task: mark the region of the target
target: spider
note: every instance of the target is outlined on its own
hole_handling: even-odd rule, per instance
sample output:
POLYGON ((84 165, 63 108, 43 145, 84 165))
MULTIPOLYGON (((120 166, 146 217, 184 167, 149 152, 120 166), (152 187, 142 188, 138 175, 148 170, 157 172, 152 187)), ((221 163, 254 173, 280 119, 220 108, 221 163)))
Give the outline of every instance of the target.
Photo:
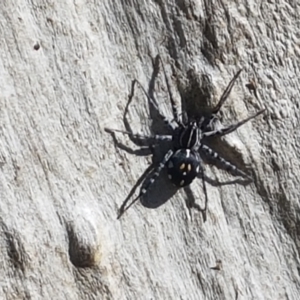
POLYGON ((196 119, 189 119, 185 111, 179 114, 173 97, 163 63, 159 55, 157 57, 161 63, 171 104, 173 119, 170 120, 161 113, 155 99, 148 94, 138 80, 134 79, 132 83, 132 91, 131 96, 133 96, 135 85, 138 84, 148 99, 150 104, 154 107, 160 117, 169 128, 170 134, 166 135, 159 134, 155 135, 145 135, 137 134, 127 131, 117 130, 105 128, 109 133, 119 132, 128 135, 130 138, 141 141, 146 141, 152 145, 159 145, 161 142, 166 141, 171 143, 170 149, 165 154, 163 158, 158 165, 151 165, 148 169, 153 171, 144 179, 139 193, 126 208, 127 203, 132 195, 130 194, 119 209, 118 219, 139 199, 145 195, 151 186, 159 176, 162 170, 166 167, 169 179, 176 187, 181 188, 190 185, 196 177, 201 177, 205 199, 204 209, 194 202, 192 205, 195 209, 204 212, 204 222, 206 219, 206 214, 208 200, 203 163, 200 154, 201 153, 220 163, 227 170, 252 181, 251 177, 237 167, 226 160, 208 146, 204 144, 204 139, 208 137, 219 136, 224 136, 234 131, 247 122, 263 113, 267 109, 263 109, 243 120, 222 128, 216 128, 215 123, 218 118, 217 114, 228 97, 235 82, 241 73, 242 69, 237 72, 228 85, 220 98, 219 102, 211 111, 210 116, 196 119))

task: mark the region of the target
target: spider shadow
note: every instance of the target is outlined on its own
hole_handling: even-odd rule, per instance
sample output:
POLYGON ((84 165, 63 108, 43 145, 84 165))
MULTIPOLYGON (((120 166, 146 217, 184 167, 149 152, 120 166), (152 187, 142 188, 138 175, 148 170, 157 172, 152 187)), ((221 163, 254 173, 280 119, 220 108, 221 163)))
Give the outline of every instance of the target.
MULTIPOLYGON (((169 200, 177 193, 178 189, 178 188, 171 184, 166 175, 166 171, 164 170, 163 170, 159 179, 154 182, 153 185, 141 199, 140 201, 143 206, 150 209, 155 209, 163 205, 169 200)), ((151 178, 152 173, 148 174, 151 178)), ((140 188, 143 188, 143 184, 142 187, 140 188)))
MULTIPOLYGON (((150 189, 140 198, 140 203, 145 207, 150 209, 154 209, 166 203, 176 193, 178 189, 169 182, 166 178, 165 169, 156 181, 152 185, 150 189)), ((142 174, 131 189, 127 196, 120 207, 118 217, 119 219, 131 204, 135 202, 135 200, 128 205, 127 205, 130 200, 138 189, 142 190, 146 184, 148 179, 152 177, 155 171, 155 167, 156 167, 158 163, 152 162, 142 174)), ((157 157, 154 153, 153 158, 157 157)))

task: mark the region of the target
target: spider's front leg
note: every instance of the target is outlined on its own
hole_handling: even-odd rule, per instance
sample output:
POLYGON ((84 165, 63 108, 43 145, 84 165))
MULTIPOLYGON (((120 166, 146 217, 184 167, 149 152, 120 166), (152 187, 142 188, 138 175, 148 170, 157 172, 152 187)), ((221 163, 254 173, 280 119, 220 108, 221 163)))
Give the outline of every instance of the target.
POLYGON ((211 114, 211 119, 206 128, 210 128, 211 130, 203 133, 204 138, 205 137, 214 136, 222 136, 230 133, 234 131, 241 126, 252 119, 256 118, 259 115, 263 113, 266 109, 263 109, 259 111, 253 115, 247 118, 246 119, 221 129, 213 129, 214 128, 213 124, 217 118, 216 114, 218 113, 221 108, 228 97, 232 89, 235 82, 240 74, 242 70, 241 68, 235 75, 226 88, 221 97, 217 105, 212 109, 211 114))
POLYGON ((198 121, 198 125, 204 133, 204 137, 213 135, 214 133, 218 131, 218 130, 215 125, 216 123, 219 119, 217 115, 220 110, 227 99, 232 89, 235 82, 240 74, 242 70, 241 68, 235 75, 228 85, 225 90, 221 96, 219 101, 217 105, 211 110, 210 115, 209 117, 203 117, 199 120, 198 121))
POLYGON ((253 115, 245 119, 234 124, 228 126, 224 128, 218 129, 211 131, 207 132, 203 132, 203 137, 216 136, 223 136, 228 134, 234 131, 241 126, 251 120, 255 118, 264 112, 265 112, 266 108, 264 108, 253 115))
POLYGON ((221 97, 218 103, 213 109, 211 113, 214 115, 218 113, 221 108, 228 97, 232 89, 235 82, 239 76, 242 71, 242 69, 240 69, 235 75, 226 88, 221 97))

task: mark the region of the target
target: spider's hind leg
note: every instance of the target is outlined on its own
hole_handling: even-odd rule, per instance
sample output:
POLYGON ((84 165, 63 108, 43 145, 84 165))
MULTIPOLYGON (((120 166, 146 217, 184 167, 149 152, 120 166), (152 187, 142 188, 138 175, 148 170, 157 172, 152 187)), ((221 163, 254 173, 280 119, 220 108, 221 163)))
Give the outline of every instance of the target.
POLYGON ((129 199, 128 196, 125 203, 125 200, 119 211, 119 213, 117 219, 119 219, 124 213, 127 210, 137 201, 143 196, 145 195, 150 187, 155 181, 158 177, 160 173, 165 166, 168 161, 173 154, 173 150, 169 150, 165 155, 163 159, 159 164, 158 166, 154 171, 153 175, 148 179, 146 178, 144 182, 141 187, 141 189, 137 197, 126 207, 125 207, 129 199))
POLYGON ((118 219, 122 216, 125 211, 129 209, 129 208, 136 200, 133 201, 130 205, 126 207, 127 204, 130 199, 138 187, 147 177, 151 172, 153 169, 153 165, 150 165, 144 172, 137 181, 124 201, 119 209, 117 219, 118 219))

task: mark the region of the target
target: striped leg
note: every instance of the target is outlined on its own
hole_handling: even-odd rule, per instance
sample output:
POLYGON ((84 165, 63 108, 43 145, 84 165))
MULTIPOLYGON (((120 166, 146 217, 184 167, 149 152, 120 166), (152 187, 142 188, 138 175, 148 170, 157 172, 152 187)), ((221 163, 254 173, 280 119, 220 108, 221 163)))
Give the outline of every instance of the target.
POLYGON ((117 132, 128 135, 129 136, 133 138, 138 139, 141 141, 147 141, 151 140, 155 142, 162 141, 172 141, 172 136, 170 135, 152 135, 146 136, 148 135, 135 134, 131 133, 131 132, 114 129, 105 128, 106 131, 112 134, 112 133, 117 132))
POLYGON ((226 88, 221 97, 218 103, 212 111, 212 114, 217 114, 228 97, 232 89, 235 82, 242 71, 242 69, 240 69, 235 75, 226 88))
POLYGON ((253 178, 244 172, 239 169, 234 165, 229 162, 223 158, 216 152, 212 150, 212 149, 205 145, 201 145, 200 150, 201 151, 215 160, 219 162, 223 165, 225 169, 234 173, 240 176, 247 178, 252 181, 253 179, 253 178))
POLYGON ((199 122, 199 127, 205 132, 203 136, 205 137, 209 136, 218 135, 218 130, 215 130, 215 124, 218 119, 217 114, 220 110, 224 103, 227 99, 231 91, 236 80, 240 74, 242 70, 241 68, 235 75, 228 85, 220 98, 220 99, 217 105, 211 110, 211 114, 209 118, 205 118, 205 119, 199 122))
POLYGON ((204 137, 213 136, 223 136, 228 134, 234 131, 241 126, 251 120, 255 118, 259 115, 265 112, 266 108, 259 111, 253 115, 241 121, 223 128, 208 132, 204 132, 203 135, 204 137))
POLYGON ((118 219, 123 215, 125 211, 129 209, 136 201, 146 194, 151 185, 153 184, 158 177, 161 171, 165 166, 168 161, 173 154, 173 150, 169 150, 165 155, 163 159, 155 170, 153 174, 148 180, 146 179, 141 188, 139 195, 126 207, 121 206, 117 219, 118 219))
MULTIPOLYGON (((143 142, 147 139, 150 139, 154 137, 150 136, 148 137, 137 134, 133 134, 133 131, 127 117, 129 111, 129 107, 133 99, 135 91, 135 85, 138 83, 143 91, 147 97, 147 98, 150 103, 150 105, 154 106, 154 107, 161 119, 165 122, 168 127, 172 129, 174 126, 168 119, 160 113, 157 105, 154 99, 150 97, 140 83, 139 83, 136 79, 132 81, 131 90, 131 91, 128 97, 128 101, 126 105, 123 117, 123 120, 126 131, 118 131, 120 132, 128 135, 131 141, 135 144, 139 146, 144 146, 143 142)), ((112 133, 117 131, 119 130, 108 129, 110 128, 105 128, 106 132, 112 133)), ((168 140, 168 138, 164 139, 164 138, 161 140, 168 140)))
POLYGON ((110 130, 107 130, 110 134, 116 147, 125 151, 130 154, 140 156, 147 156, 152 154, 153 156, 154 152, 154 148, 156 147, 156 144, 153 144, 140 146, 136 149, 132 149, 131 147, 127 146, 121 142, 117 139, 116 133, 110 130))
POLYGON ((173 125, 170 120, 167 119, 160 111, 158 105, 154 99, 149 95, 141 84, 137 79, 134 79, 132 83, 132 91, 131 96, 133 96, 134 92, 135 83, 136 84, 138 84, 146 96, 150 104, 154 107, 157 112, 159 116, 168 127, 172 130, 174 130, 176 126, 173 125))
POLYGON ((128 209, 128 206, 125 210, 125 208, 128 202, 135 192, 138 187, 149 175, 153 170, 153 164, 151 164, 143 173, 137 181, 126 198, 123 202, 119 210, 118 214, 117 219, 119 219, 125 211, 126 210, 128 209))

